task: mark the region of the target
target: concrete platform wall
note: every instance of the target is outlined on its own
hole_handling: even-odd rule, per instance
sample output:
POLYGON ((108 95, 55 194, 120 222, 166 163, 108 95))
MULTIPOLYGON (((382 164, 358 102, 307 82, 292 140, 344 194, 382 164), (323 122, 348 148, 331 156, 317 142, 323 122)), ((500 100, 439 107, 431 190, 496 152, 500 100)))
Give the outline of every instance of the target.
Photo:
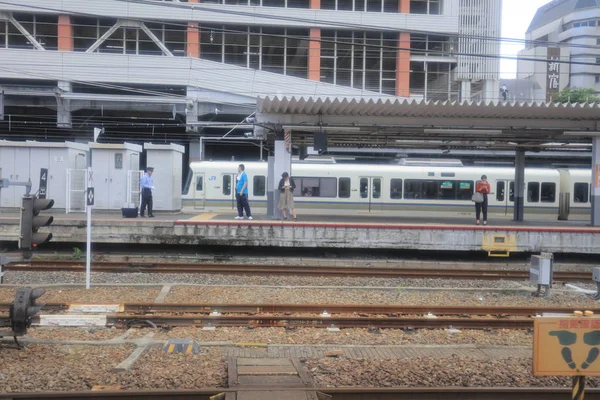
MULTIPOLYGON (((204 222, 174 221, 118 220, 94 220, 92 234, 94 243, 168 244, 196 246, 209 245, 273 247, 403 249, 450 251, 485 251, 497 254, 517 252, 544 252, 594 254, 600 249, 600 229, 582 228, 539 228, 440 226, 436 227, 426 226, 378 225, 358 224, 354 225, 268 222, 204 222)), ((83 221, 57 220, 52 226, 53 242, 85 242, 86 229, 83 221)), ((0 241, 17 241, 18 220, 4 220, 0 225, 0 241)))

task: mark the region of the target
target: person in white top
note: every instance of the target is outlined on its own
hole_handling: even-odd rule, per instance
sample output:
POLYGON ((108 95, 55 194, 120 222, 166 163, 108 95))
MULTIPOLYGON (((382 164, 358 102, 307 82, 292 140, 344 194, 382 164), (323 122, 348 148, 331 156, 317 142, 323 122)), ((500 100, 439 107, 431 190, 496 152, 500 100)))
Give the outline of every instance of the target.
POLYGON ((294 203, 293 192, 296 187, 295 181, 291 178, 287 172, 282 173, 282 178, 279 182, 278 189, 280 192, 280 196, 278 206, 281 211, 283 215, 284 219, 287 219, 287 210, 289 209, 294 220, 297 221, 297 218, 294 203))

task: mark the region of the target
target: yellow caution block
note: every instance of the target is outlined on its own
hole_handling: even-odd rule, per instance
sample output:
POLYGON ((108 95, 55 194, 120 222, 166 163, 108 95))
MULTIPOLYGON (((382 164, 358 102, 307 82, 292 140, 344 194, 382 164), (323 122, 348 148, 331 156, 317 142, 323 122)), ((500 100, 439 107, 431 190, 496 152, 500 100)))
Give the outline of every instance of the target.
POLYGON ((226 393, 221 393, 214 395, 208 398, 211 400, 224 400, 226 397, 226 393))
POLYGON ((214 218, 219 214, 216 213, 203 213, 188 219, 191 220, 199 221, 204 220, 210 220, 214 218))
POLYGON ((169 339, 167 343, 163 348, 163 351, 167 353, 174 353, 195 354, 199 353, 199 346, 191 339, 169 339))
POLYGON ((488 252, 488 256, 493 257, 509 257, 511 252, 517 252, 516 238, 516 234, 485 233, 484 231, 482 242, 482 249, 488 252))

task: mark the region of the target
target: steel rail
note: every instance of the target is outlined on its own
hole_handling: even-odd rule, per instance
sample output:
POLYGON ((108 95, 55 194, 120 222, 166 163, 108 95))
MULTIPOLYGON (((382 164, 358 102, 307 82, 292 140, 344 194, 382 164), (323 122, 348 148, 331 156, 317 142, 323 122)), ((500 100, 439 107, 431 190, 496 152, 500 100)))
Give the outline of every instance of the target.
POLYGON ((500 319, 496 318, 438 318, 416 317, 346 317, 333 315, 329 317, 317 316, 263 316, 241 315, 217 315, 195 316, 156 314, 142 316, 134 314, 107 314, 107 321, 108 325, 122 326, 145 325, 145 321, 149 321, 158 326, 165 326, 169 327, 182 326, 207 327, 211 326, 242 327, 300 327, 323 328, 333 326, 340 328, 394 328, 398 329, 415 328, 426 328, 430 329, 454 327, 460 329, 528 329, 533 327, 533 319, 527 318, 500 319))
MULTIPOLYGON (((128 262, 92 262, 92 268, 93 272, 134 272, 157 273, 196 273, 229 274, 278 275, 303 276, 367 277, 394 278, 440 278, 463 279, 496 280, 504 279, 521 280, 529 278, 529 270, 470 269, 401 268, 359 267, 304 266, 288 265, 260 265, 205 263, 201 264, 191 263, 150 263, 128 262)), ((26 263, 10 263, 4 267, 6 271, 84 271, 84 264, 79 261, 34 261, 26 263)), ((591 280, 591 271, 556 271, 553 276, 557 280, 591 280)))
MULTIPOLYGON (((218 394, 239 394, 271 390, 291 392, 319 392, 331 396, 332 400, 394 400, 401 399, 424 400, 438 400, 442 398, 446 400, 503 400, 514 398, 532 400, 563 400, 571 395, 571 389, 560 387, 485 388, 461 387, 431 388, 336 388, 294 388, 268 387, 247 389, 240 388, 232 389, 220 389, 216 388, 192 390, 134 390, 112 391, 60 392, 4 393, 0 393, 0 400, 17 400, 58 399, 81 400, 87 399, 104 400, 122 399, 159 400, 167 399, 182 400, 207 400, 218 394)), ((600 400, 600 389, 591 388, 586 390, 586 399, 600 400)), ((234 396, 225 396, 227 400, 234 396)))
MULTIPOLYGON (((160 313, 208 314, 212 312, 247 314, 270 313, 321 313, 325 311, 331 314, 339 313, 352 314, 412 315, 426 314, 430 313, 442 316, 450 315, 469 316, 532 316, 545 313, 570 314, 577 310, 584 312, 583 308, 546 306, 540 307, 478 306, 395 305, 328 304, 230 304, 206 303, 192 304, 170 303, 125 303, 120 305, 125 313, 133 313, 142 315, 160 313)), ((68 303, 45 303, 42 312, 50 311, 55 312, 67 310, 76 307, 90 307, 96 304, 68 303)), ((11 303, 0 303, 0 312, 8 312, 11 303)), ((584 309, 600 315, 600 307, 592 307, 584 309)))

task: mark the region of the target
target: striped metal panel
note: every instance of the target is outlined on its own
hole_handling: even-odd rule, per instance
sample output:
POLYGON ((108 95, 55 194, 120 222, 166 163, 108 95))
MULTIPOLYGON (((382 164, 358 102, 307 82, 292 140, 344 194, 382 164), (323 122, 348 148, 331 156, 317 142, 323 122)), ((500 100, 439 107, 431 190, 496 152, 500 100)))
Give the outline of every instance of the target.
POLYGON ((42 0, 24 0, 8 4, 0 4, 0 10, 39 13, 75 14, 80 13, 105 17, 139 19, 161 21, 193 21, 213 23, 271 26, 338 28, 342 25, 351 24, 366 25, 374 29, 413 30, 424 30, 440 33, 458 33, 458 17, 449 15, 420 15, 410 14, 321 10, 267 7, 231 6, 224 5, 200 4, 194 6, 190 3, 177 3, 149 2, 131 3, 114 0, 74 0, 64 1, 42 0))
MULTIPOLYGON (((486 38, 497 38, 501 36, 501 26, 502 0, 460 0, 459 35, 459 43, 458 48, 460 53, 500 55, 500 41, 486 38)), ((458 66, 457 79, 462 80, 497 80, 499 76, 499 59, 464 55, 458 57, 458 66)))

